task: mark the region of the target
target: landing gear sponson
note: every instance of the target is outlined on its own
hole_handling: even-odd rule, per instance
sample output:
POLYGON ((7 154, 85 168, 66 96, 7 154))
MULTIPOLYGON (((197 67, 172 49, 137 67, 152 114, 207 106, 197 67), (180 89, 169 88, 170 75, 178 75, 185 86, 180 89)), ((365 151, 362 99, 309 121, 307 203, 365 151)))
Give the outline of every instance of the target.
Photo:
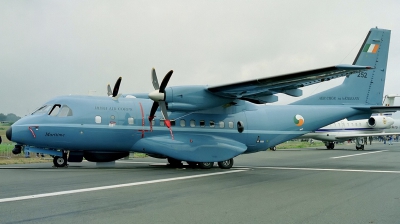
MULTIPOLYGON (((195 167, 197 166, 201 168, 202 169, 209 169, 213 167, 214 166, 214 162, 196 162, 186 161, 186 162, 189 166, 194 168, 195 167)), ((218 162, 218 167, 222 169, 230 169, 233 165, 233 158, 231 158, 231 159, 223 161, 218 162)), ((182 167, 182 161, 171 158, 169 158, 167 159, 170 166, 175 167, 182 167)))

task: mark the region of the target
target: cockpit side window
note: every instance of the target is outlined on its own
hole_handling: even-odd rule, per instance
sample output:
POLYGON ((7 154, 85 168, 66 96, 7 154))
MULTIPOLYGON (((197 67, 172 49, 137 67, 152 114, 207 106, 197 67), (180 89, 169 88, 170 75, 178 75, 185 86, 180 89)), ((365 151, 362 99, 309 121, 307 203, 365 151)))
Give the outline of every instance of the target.
POLYGON ((60 110, 59 115, 58 113, 58 117, 64 117, 71 116, 73 115, 72 110, 68 107, 69 106, 63 105, 60 110))
POLYGON ((59 113, 61 106, 60 104, 55 104, 52 108, 49 113, 50 116, 57 116, 58 112, 59 113))

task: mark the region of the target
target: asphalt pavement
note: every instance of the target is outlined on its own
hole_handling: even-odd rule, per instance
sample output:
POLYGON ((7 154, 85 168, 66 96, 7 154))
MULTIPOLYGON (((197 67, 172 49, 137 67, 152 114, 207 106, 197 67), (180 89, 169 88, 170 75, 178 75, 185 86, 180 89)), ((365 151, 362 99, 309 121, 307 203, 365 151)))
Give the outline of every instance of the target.
POLYGON ((229 170, 222 170, 217 167, 207 170, 187 167, 173 168, 166 165, 166 160, 149 158, 139 158, 118 161, 114 167, 97 167, 94 162, 70 163, 69 168, 53 168, 51 163, 0 166, 0 223, 228 223, 400 223, 400 142, 390 146, 377 142, 367 146, 364 151, 356 151, 354 145, 336 145, 335 150, 327 150, 322 147, 268 151, 236 157, 234 167, 229 170))

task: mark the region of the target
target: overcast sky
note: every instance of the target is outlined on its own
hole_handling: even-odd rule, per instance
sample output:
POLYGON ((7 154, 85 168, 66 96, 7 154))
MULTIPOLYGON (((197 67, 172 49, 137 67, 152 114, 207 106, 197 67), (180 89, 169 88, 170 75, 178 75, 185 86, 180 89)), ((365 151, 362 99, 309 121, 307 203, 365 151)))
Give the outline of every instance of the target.
MULTIPOLYGON (((346 0, 324 1, 319 0, 285 1, 235 1, 231 0, 217 1, 171 1, 99 1, 71 0, 67 1, 1 0, 0 5, 0 113, 14 113, 23 117, 55 96, 73 94, 85 95, 90 93, 106 97, 106 84, 115 82, 118 77, 123 76, 120 93, 149 92, 153 90, 150 78, 151 67, 155 67, 160 81, 171 68, 175 71, 168 86, 205 84, 209 85, 224 84, 341 64, 351 64, 369 29, 376 26, 392 30, 385 94, 399 94, 400 58, 400 1, 393 0, 381 1, 354 1, 346 0)), ((311 86, 304 89, 304 97, 342 83, 340 79, 311 86)), ((299 99, 279 94, 279 104, 286 104, 299 99)), ((395 104, 400 105, 400 100, 395 104)))

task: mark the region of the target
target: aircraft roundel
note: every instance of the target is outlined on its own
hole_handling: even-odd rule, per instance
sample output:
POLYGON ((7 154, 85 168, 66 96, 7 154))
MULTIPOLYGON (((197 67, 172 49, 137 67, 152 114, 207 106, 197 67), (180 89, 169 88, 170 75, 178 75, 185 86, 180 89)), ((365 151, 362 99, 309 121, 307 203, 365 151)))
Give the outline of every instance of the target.
POLYGON ((294 118, 294 122, 296 125, 297 126, 302 126, 304 123, 304 118, 300 115, 295 115, 294 118))

